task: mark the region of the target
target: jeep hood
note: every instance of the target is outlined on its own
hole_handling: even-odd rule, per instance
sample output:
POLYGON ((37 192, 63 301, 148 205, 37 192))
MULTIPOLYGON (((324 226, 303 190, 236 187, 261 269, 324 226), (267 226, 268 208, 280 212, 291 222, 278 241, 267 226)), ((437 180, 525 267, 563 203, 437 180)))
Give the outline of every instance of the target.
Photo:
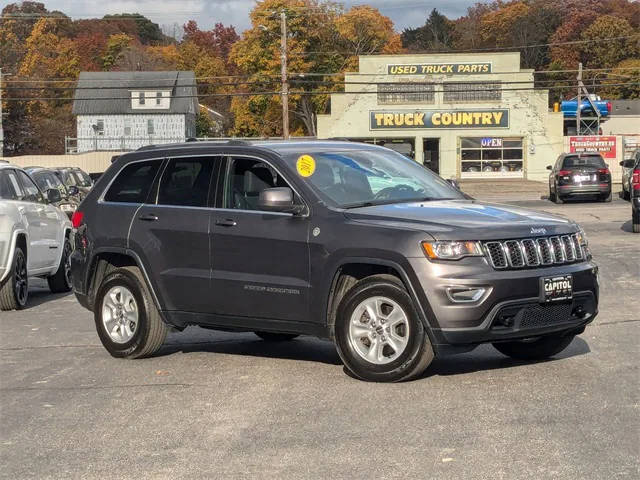
POLYGON ((576 231, 576 223, 565 218, 545 213, 507 205, 485 203, 472 200, 443 200, 439 201, 405 203, 365 207, 348 210, 344 214, 353 221, 370 223, 399 228, 406 228, 424 231, 438 240, 482 240, 520 238, 559 234, 572 233, 576 231))

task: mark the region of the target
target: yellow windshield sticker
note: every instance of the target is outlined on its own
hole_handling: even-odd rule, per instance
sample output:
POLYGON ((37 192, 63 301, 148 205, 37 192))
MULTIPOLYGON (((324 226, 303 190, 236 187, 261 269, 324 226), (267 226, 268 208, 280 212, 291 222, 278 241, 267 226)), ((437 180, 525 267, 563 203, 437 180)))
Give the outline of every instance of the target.
POLYGON ((296 165, 297 169, 300 176, 305 177, 309 177, 313 175, 315 171, 316 167, 316 163, 314 158, 309 155, 303 155, 298 158, 296 165))

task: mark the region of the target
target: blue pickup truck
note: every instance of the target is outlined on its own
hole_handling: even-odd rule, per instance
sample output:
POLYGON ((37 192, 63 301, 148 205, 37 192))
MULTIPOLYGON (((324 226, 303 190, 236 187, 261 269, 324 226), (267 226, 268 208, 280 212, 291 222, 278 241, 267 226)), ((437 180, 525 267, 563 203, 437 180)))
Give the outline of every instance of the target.
MULTIPOLYGON (((598 110, 601 116, 606 117, 608 116, 611 110, 611 102, 602 100, 598 95, 590 94, 588 99, 586 95, 581 98, 580 110, 582 116, 596 116, 592 103, 598 110)), ((576 97, 569 100, 561 102, 561 110, 565 118, 574 118, 576 117, 578 102, 576 97)))

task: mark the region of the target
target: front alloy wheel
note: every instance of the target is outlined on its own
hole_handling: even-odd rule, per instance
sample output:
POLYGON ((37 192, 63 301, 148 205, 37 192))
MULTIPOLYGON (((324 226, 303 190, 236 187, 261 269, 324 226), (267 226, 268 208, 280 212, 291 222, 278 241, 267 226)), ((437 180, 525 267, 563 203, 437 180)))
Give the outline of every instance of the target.
POLYGON ((355 308, 349 323, 349 341, 353 349, 365 360, 377 365, 383 365, 391 362, 399 357, 404 351, 408 343, 409 333, 409 323, 406 314, 400 305, 388 297, 376 296, 364 300, 355 308))
POLYGON ((400 279, 391 275, 384 274, 367 277, 355 283, 344 295, 336 311, 335 341, 338 352, 347 370, 354 376, 362 380, 378 382, 395 382, 408 380, 416 377, 424 371, 434 357, 432 346, 425 326, 416 311, 411 297, 400 279))

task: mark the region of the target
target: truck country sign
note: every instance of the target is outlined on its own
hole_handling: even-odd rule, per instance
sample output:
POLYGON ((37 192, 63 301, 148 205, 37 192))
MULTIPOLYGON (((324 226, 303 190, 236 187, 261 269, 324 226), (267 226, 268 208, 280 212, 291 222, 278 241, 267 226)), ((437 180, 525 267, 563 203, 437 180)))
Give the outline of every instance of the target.
POLYGON ((441 74, 488 74, 492 72, 492 66, 491 62, 483 62, 479 63, 457 63, 403 64, 387 64, 387 74, 392 75, 418 75, 441 74))
POLYGON ((509 109, 473 109, 471 110, 422 110, 370 111, 370 130, 399 129, 445 129, 468 128, 509 128, 509 109))

